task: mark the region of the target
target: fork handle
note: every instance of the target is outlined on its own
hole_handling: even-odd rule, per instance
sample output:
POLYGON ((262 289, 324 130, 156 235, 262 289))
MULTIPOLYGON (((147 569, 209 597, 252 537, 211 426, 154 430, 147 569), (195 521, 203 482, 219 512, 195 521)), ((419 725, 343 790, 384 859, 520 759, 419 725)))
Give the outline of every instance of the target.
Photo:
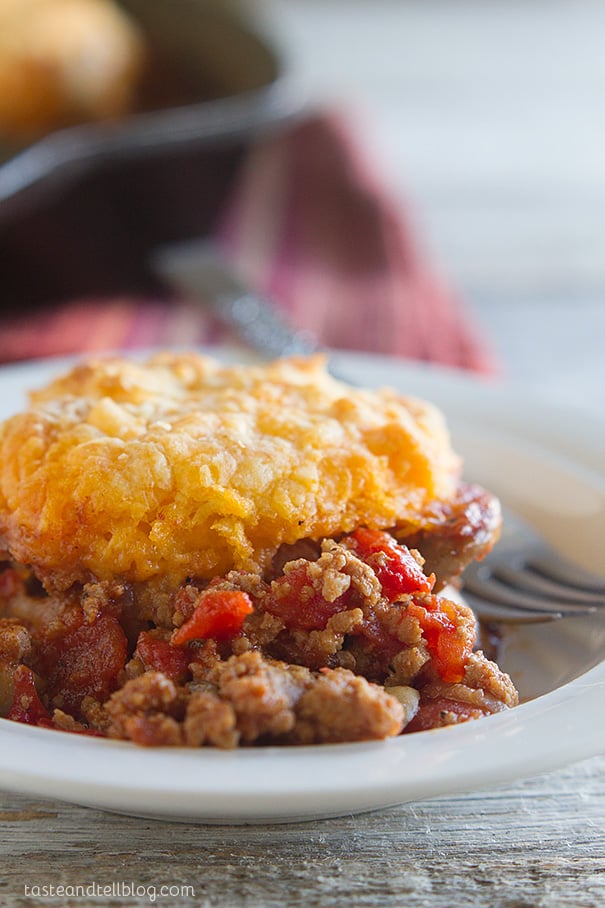
POLYGON ((212 241, 196 240, 160 248, 153 253, 152 267, 166 283, 183 295, 212 312, 225 325, 234 329, 244 342, 259 352, 269 357, 293 355, 307 355, 318 350, 318 345, 311 332, 293 330, 273 304, 268 300, 250 291, 239 278, 212 241))

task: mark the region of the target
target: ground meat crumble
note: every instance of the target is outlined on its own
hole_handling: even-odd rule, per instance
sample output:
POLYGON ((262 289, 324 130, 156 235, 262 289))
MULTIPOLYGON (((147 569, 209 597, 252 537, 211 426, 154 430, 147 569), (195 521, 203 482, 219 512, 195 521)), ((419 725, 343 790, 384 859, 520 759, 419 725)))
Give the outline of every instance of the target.
POLYGON ((362 528, 340 539, 282 548, 264 575, 232 571, 207 583, 191 578, 176 591, 158 590, 156 606, 150 591, 123 584, 89 583, 60 595, 46 595, 24 571, 17 571, 7 561, 0 574, 0 715, 21 722, 73 732, 129 740, 143 746, 233 747, 270 744, 313 744, 380 739, 474 719, 514 706, 518 698, 511 679, 475 648, 475 619, 467 607, 434 594, 439 585, 433 573, 424 573, 422 557, 388 533, 362 528))

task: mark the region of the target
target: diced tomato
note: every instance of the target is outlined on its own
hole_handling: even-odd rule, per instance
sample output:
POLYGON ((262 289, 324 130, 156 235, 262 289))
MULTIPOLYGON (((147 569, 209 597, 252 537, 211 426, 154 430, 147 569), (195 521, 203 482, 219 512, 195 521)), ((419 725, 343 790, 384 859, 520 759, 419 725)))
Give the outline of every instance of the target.
POLYGON ((437 672, 442 680, 449 683, 456 683, 463 680, 466 663, 473 650, 473 628, 459 619, 458 612, 454 603, 435 596, 424 596, 421 603, 414 600, 407 608, 407 614, 418 620, 431 657, 437 672))
POLYGON ((186 650, 173 645, 168 641, 151 632, 143 631, 138 637, 135 655, 138 655, 147 670, 160 671, 176 683, 182 683, 188 677, 188 666, 191 659, 186 650))
POLYGON ((117 619, 104 612, 92 623, 87 623, 82 614, 76 613, 68 618, 69 627, 66 632, 40 641, 41 674, 47 681, 47 692, 50 700, 72 715, 77 714, 82 700, 87 695, 104 701, 117 686, 117 679, 125 664, 127 653, 127 639, 117 619))
POLYGON ((386 664, 399 652, 404 648, 404 644, 396 637, 391 633, 383 621, 379 620, 378 616, 370 612, 365 616, 363 621, 356 634, 366 640, 368 644, 368 648, 379 656, 380 662, 386 664))
POLYGON ((398 543, 388 533, 363 527, 354 531, 350 538, 353 540, 355 551, 359 558, 371 566, 381 584, 384 596, 391 602, 403 595, 419 592, 431 592, 435 582, 434 574, 427 577, 406 546, 398 543))
POLYGON ((326 600, 321 593, 315 589, 308 574, 308 562, 292 568, 283 576, 273 582, 270 595, 263 600, 263 608, 283 621, 288 629, 316 630, 324 629, 329 619, 336 614, 347 609, 352 595, 351 588, 332 601, 326 600))
POLYGON ((171 642, 178 647, 190 641, 211 638, 218 641, 226 640, 238 634, 246 617, 254 611, 252 602, 248 594, 242 591, 226 590, 221 590, 209 588, 200 594, 199 603, 195 608, 191 617, 179 628, 175 632, 171 642))
POLYGON ((417 713, 408 725, 404 728, 404 733, 428 730, 440 727, 444 724, 443 719, 443 713, 453 714, 453 720, 448 724, 455 724, 483 717, 485 713, 478 708, 470 704, 448 698, 442 697, 432 700, 427 700, 421 704, 417 713))
POLYGON ((15 690, 13 702, 6 718, 23 723, 33 725, 51 725, 51 716, 43 705, 36 690, 33 672, 24 665, 19 665, 12 676, 15 690))

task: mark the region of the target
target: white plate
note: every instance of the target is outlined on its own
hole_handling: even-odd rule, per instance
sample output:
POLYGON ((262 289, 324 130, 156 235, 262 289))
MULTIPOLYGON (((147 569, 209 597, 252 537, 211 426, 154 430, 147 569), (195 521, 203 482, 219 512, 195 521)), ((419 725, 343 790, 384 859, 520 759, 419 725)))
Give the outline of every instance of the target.
MULTIPOLYGON (((503 667, 511 671, 523 696, 530 699, 515 710, 456 727, 409 735, 384 742, 301 748, 266 748, 227 752, 210 750, 140 749, 127 743, 73 736, 0 720, 0 783, 7 789, 140 815, 224 823, 252 823, 307 819, 354 813, 432 796, 468 791, 547 771, 605 751, 605 727, 600 719, 605 697, 605 614, 516 630, 506 635, 503 667)), ((556 545, 580 562, 605 575, 605 422, 597 425, 580 415, 533 403, 524 390, 484 383, 460 374, 369 356, 343 353, 335 358, 340 371, 367 385, 391 384, 406 392, 430 398, 445 410, 458 451, 465 457, 467 477, 483 483, 540 527, 556 545)), ((22 406, 25 388, 37 386, 58 370, 57 361, 0 369, 0 419, 22 406)))

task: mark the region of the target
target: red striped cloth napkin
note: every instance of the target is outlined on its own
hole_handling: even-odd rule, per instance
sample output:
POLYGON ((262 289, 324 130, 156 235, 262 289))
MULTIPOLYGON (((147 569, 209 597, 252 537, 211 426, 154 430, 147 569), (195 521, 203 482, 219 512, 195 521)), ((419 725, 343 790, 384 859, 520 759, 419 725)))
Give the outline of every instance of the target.
MULTIPOLYGON (((274 299, 294 326, 311 331, 323 346, 393 355, 486 372, 494 371, 494 355, 460 302, 424 258, 406 212, 396 205, 350 123, 339 116, 316 114, 260 141, 250 152, 216 229, 217 240, 254 287, 274 299)), ((0 362, 51 355, 163 345, 206 344, 230 340, 228 333, 205 312, 184 300, 115 298, 67 301, 39 314, 3 315, 0 325, 0 362)))

